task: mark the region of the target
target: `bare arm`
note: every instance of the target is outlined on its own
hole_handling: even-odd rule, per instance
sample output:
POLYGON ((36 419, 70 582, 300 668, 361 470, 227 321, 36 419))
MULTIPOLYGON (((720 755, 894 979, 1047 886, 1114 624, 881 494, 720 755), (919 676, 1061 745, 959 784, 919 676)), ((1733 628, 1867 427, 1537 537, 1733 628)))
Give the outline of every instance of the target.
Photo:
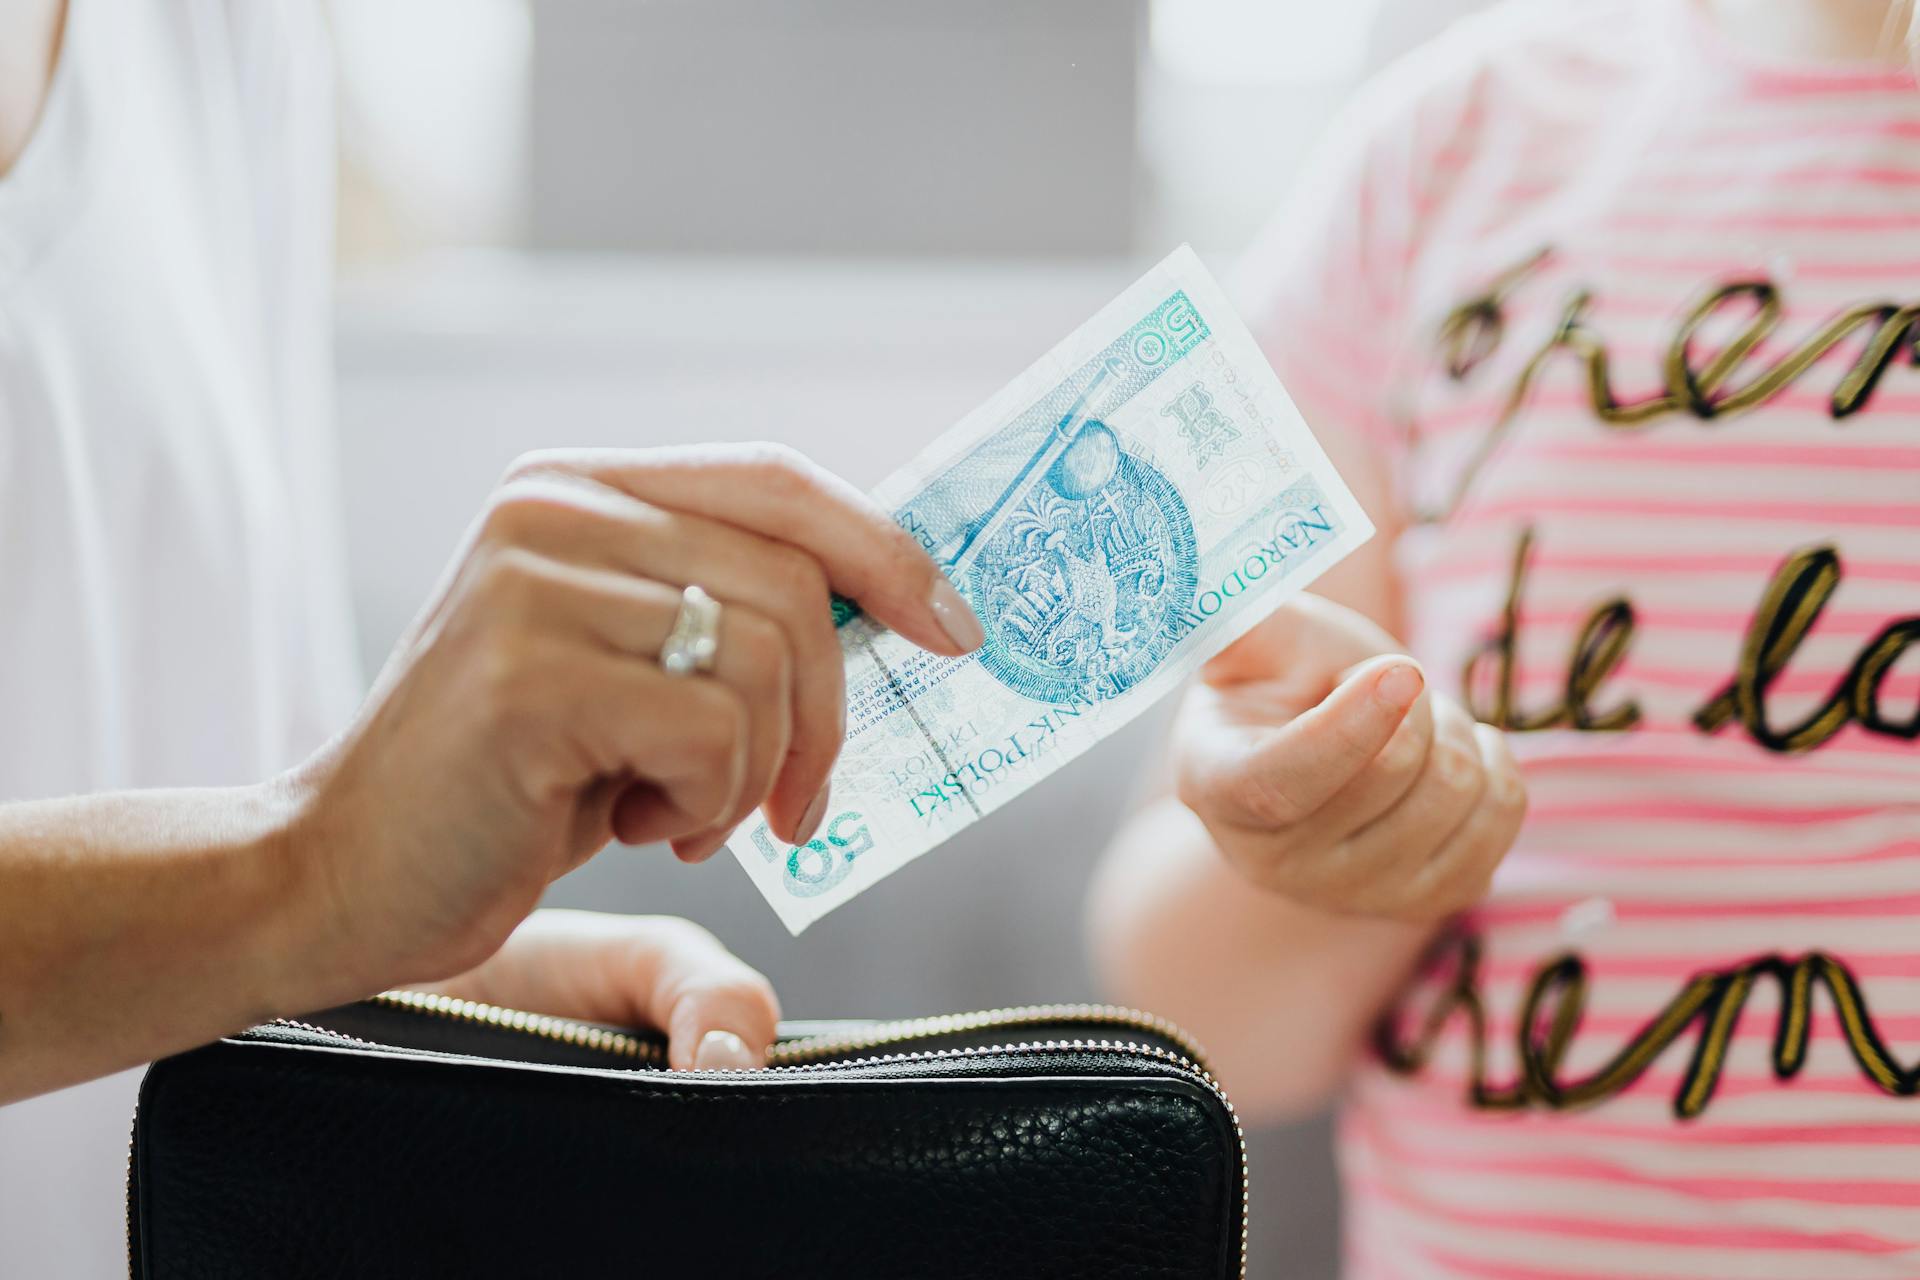
POLYGON ((341 971, 314 919, 299 915, 313 897, 297 889, 283 838, 289 798, 271 787, 117 794, 0 807, 0 1104, 119 1069, 256 1022, 366 993, 340 987, 341 971))
POLYGON ((1168 1015, 1196 1034, 1239 1107, 1255 1119, 1289 1118, 1313 1112, 1339 1089, 1377 1014, 1413 965, 1430 934, 1430 925, 1327 914, 1277 895, 1254 893, 1231 868, 1193 812, 1169 795, 1151 803, 1122 828, 1096 876, 1089 905, 1097 967, 1121 1000, 1168 1015))
POLYGON ((804 842, 822 822, 843 720, 842 670, 828 606, 836 589, 927 649, 955 656, 979 643, 979 623, 917 544, 866 499, 785 449, 717 447, 538 455, 523 461, 496 493, 435 598, 403 639, 354 725, 286 777, 250 788, 117 794, 0 807, 0 1103, 85 1079, 279 1016, 429 981, 597 1019, 652 1022, 668 1032, 674 1065, 764 1057, 776 1007, 766 984, 691 925, 549 917, 520 929, 548 883, 609 842, 669 842, 684 861, 701 861, 758 805, 782 837, 804 842), (656 660, 683 607, 681 585, 698 581, 722 606, 711 670, 676 676, 656 660), (733 1036, 715 1059, 708 1030, 733 1036))
POLYGON ((1186 699, 1171 749, 1172 778, 1119 833, 1095 879, 1088 907, 1095 964, 1120 999, 1165 1013, 1197 1034, 1239 1105, 1255 1116, 1295 1116, 1320 1106, 1342 1083, 1373 1021, 1412 967, 1441 917, 1476 897, 1517 826, 1523 800, 1503 743, 1414 681, 1411 690, 1386 683, 1394 668, 1399 611, 1390 558, 1397 528, 1381 477, 1367 458, 1333 440, 1329 449, 1381 532, 1322 581, 1321 598, 1285 608, 1217 659, 1186 699))
MULTIPOLYGON (((278 782, 250 788, 133 792, 0 807, 0 1104, 179 1051, 247 1026, 360 998, 387 984, 346 948, 318 910, 317 886, 304 882, 289 833, 302 807, 294 786, 278 782)), ((669 1032, 672 1065, 749 1067, 763 1061, 779 1011, 769 984, 696 925, 677 919, 544 910, 528 918, 505 947, 473 970, 430 988, 515 1007, 669 1032)))

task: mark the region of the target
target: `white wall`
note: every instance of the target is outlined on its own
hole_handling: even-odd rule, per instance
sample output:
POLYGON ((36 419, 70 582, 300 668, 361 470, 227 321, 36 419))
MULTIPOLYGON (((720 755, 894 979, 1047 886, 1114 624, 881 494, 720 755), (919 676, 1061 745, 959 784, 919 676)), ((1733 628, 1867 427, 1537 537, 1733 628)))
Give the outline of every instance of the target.
POLYGON ((538 247, 811 253, 1060 254, 1078 258, 1131 247, 1136 193, 1135 70, 1144 0, 656 0, 545 0, 535 5, 530 127, 530 243, 538 247))

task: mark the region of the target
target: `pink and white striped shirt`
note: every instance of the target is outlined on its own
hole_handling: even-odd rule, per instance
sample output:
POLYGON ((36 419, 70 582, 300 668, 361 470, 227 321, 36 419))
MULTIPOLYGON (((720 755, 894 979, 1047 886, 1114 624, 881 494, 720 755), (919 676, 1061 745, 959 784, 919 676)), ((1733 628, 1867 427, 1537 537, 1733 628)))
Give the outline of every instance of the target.
POLYGON ((1493 890, 1391 1018, 1382 1054, 1352 1085, 1342 1124, 1350 1273, 1359 1280, 1423 1277, 1837 1280, 1920 1275, 1920 801, 1920 514, 1920 87, 1890 68, 1763 62, 1735 50, 1683 0, 1514 5, 1469 22, 1389 75, 1336 142, 1300 206, 1251 259, 1256 325, 1309 422, 1374 442, 1413 521, 1396 548, 1413 647, 1436 684, 1508 730, 1531 789, 1529 819, 1493 890))

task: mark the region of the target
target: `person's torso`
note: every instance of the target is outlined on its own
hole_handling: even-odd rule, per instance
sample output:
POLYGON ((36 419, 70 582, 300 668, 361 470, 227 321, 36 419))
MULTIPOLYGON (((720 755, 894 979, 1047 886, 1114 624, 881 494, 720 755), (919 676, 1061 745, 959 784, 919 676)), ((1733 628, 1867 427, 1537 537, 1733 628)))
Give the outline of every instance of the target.
MULTIPOLYGON (((1369 1070, 1344 1117, 1356 1275, 1843 1277, 1912 1274, 1920 1249, 1920 941, 1920 648, 1920 311, 1920 92, 1905 73, 1755 66, 1693 48, 1685 73, 1620 66, 1625 40, 1562 49, 1476 85, 1452 156, 1438 156, 1414 284, 1427 349, 1403 382, 1404 486, 1421 517, 1398 547, 1412 646, 1438 685, 1508 732, 1529 784, 1530 816, 1487 901, 1451 936, 1397 1018, 1398 1071, 1369 1070), (1430 1045, 1418 1022, 1440 1007, 1452 1010, 1430 1045)), ((1712 40, 1683 21, 1655 31, 1676 40, 1712 40)))
POLYGON ((0 179, 0 656, 0 799, 118 786, 250 781, 280 768, 334 727, 353 682, 332 504, 328 324, 332 186, 326 62, 316 15, 299 6, 148 5, 76 0, 43 118, 15 169, 0 179))
MULTIPOLYGON (((327 60, 318 12, 294 0, 70 0, 67 33, 47 105, 22 158, 0 181, 0 801, 111 788, 254 782, 293 762, 341 724, 357 692, 335 506, 329 371, 332 169, 327 60)), ((125 1268, 122 1211, 127 1125, 138 1073, 128 1073, 0 1109, 0 1275, 57 1278, 113 1275, 125 1268)))

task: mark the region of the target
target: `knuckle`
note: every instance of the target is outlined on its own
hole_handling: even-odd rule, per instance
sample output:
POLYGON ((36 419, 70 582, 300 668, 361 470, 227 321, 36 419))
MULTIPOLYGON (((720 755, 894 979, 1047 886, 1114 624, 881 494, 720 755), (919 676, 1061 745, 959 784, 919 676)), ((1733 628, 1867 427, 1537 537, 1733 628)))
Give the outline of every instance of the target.
POLYGON ((779 690, 786 688, 791 680, 791 660, 784 636, 777 624, 758 614, 742 614, 740 633, 741 655, 755 684, 764 689, 779 690))
POLYGON ((1466 894, 1465 879, 1449 859, 1436 858, 1404 882, 1403 890, 1394 900, 1389 914, 1398 919, 1415 923, 1425 923, 1442 919, 1468 905, 1473 899, 1466 894))
POLYGON ((496 549, 487 557, 481 571, 480 590, 491 609, 516 612, 530 603, 542 586, 546 574, 539 556, 518 546, 505 546, 496 549))
POLYGON ((676 512, 649 502, 635 499, 625 504, 621 513, 623 536, 633 541, 636 546, 656 553, 680 548, 690 540, 687 519, 676 512))
POLYGON ((530 451, 520 454, 510 462, 502 474, 500 484, 504 487, 539 476, 550 474, 565 467, 567 458, 563 451, 548 449, 530 451))
POLYGON ((689 815, 704 828, 714 828, 723 824, 732 808, 732 797, 730 792, 717 790, 701 794, 700 803, 688 805, 689 815))
POLYGON ((1529 804, 1526 789, 1517 771, 1510 769, 1498 769, 1493 772, 1488 784, 1489 801, 1512 826, 1517 827, 1524 819, 1529 804))
POLYGON ((782 443, 763 441, 741 446, 742 460, 765 492, 782 496, 804 496, 818 487, 815 465, 800 451, 782 443))
POLYGON ((1276 828, 1295 826, 1309 815, 1294 796, 1275 780, 1264 776, 1261 771, 1249 768, 1238 771, 1231 784, 1231 799, 1242 809, 1276 828))
POLYGON ((540 455, 536 452, 526 452, 518 455, 511 460, 501 472, 497 485, 502 488, 518 483, 537 473, 540 469, 540 455))
POLYGON ((898 524, 865 494, 853 493, 849 499, 851 508, 871 529, 886 555, 895 563, 890 567, 899 572, 929 578, 944 573, 932 557, 930 546, 921 541, 924 533, 917 535, 898 524))
POLYGON ((717 1017, 726 1023, 742 1017, 750 1024, 737 1029, 770 1033, 779 1015, 779 1005, 771 983, 729 955, 722 966, 687 977, 674 995, 669 1021, 687 1018, 700 1022, 717 1017))
POLYGON ((491 495, 481 519, 481 539, 488 545, 500 547, 523 545, 541 528, 556 517, 565 506, 550 484, 543 484, 531 477, 523 477, 502 485, 491 495))
POLYGON ((686 957, 696 957, 724 950, 719 940, 709 929, 690 919, 674 916, 654 916, 644 918, 638 922, 645 930, 650 942, 668 956, 675 957, 677 963, 684 963, 686 957))
POLYGON ((1528 799, 1524 780, 1501 731, 1482 725, 1480 732, 1487 745, 1488 766, 1487 796, 1489 803, 1517 823, 1525 815, 1528 799))
POLYGON ((531 514, 528 509, 522 481, 515 481, 496 490, 489 500, 481 518, 480 529, 482 542, 496 546, 516 544, 522 540, 531 514))
POLYGON ((822 613, 827 585, 825 571, 812 556, 787 544, 769 541, 759 548, 755 568, 757 579, 764 586, 767 607, 775 616, 796 621, 822 613))
POLYGON ((1410 724, 1404 723, 1391 737, 1376 759, 1376 768, 1387 776, 1398 778, 1413 774, 1424 764, 1429 744, 1410 724))
POLYGON ((776 547, 772 567, 794 608, 817 610, 823 597, 829 593, 829 583, 825 569, 814 557, 795 548, 782 545, 776 547))
POLYGON ((700 985, 705 993, 713 999, 731 1004, 767 1008, 773 1006, 774 994, 771 983, 762 975, 729 956, 725 968, 708 976, 700 985))
POLYGON ((1435 743, 1430 754, 1430 765, 1435 781, 1446 794, 1457 798, 1473 796, 1479 792, 1485 781, 1485 774, 1478 750, 1470 743, 1449 740, 1435 743))

